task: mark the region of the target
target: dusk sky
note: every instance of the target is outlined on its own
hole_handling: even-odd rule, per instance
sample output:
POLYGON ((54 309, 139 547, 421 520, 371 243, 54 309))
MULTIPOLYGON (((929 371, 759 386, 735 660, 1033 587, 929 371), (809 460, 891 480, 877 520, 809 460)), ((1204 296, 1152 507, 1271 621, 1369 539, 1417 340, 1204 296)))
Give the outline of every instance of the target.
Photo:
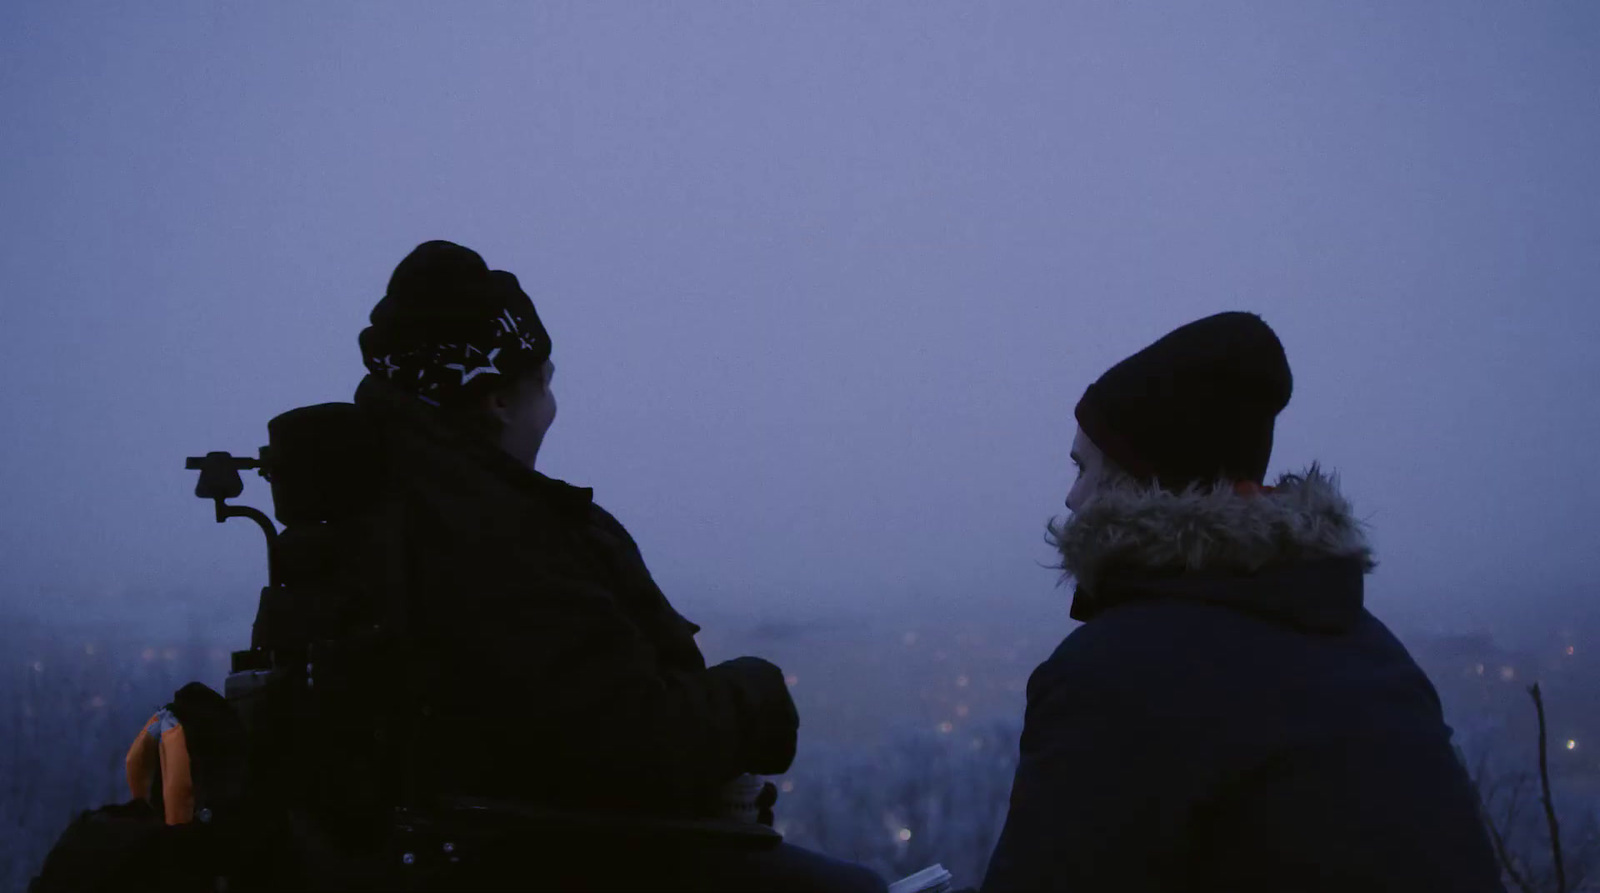
MULTIPOLYGON (((0 609, 74 618, 131 616, 158 602, 246 625, 265 574, 261 536, 244 521, 217 527, 182 460, 215 448, 254 455, 272 415, 303 404, 349 399, 363 372, 355 338, 394 265, 419 241, 450 238, 519 276, 553 335, 560 410, 540 470, 586 486, 629 526, 663 588, 683 612, 815 617, 932 611, 1068 625, 1043 531, 1071 484, 1072 404, 1102 370, 1181 323, 1225 309, 1257 311, 1279 332, 1295 374, 1294 398, 1278 422, 1273 474, 1319 461, 1336 471, 1379 550, 1368 603, 1398 625, 1447 629, 1506 623, 1600 596, 1600 5, 1592 2, 820 3, 35 3, 0 5, 0 415, 0 609)), ((252 478, 244 502, 268 508, 265 484, 252 478)))

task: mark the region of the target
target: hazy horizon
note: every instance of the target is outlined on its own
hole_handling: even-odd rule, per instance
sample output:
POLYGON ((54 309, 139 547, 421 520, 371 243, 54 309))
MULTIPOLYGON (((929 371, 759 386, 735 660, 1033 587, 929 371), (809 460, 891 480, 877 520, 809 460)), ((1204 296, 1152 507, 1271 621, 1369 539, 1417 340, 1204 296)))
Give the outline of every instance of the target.
MULTIPOLYGON (((1600 570, 1600 418, 1592 392, 1600 374, 1600 7, 1588 3, 1164 4, 642 5, 557 2, 461 8, 419 4, 248 7, 15 3, 0 10, 0 272, 6 436, 0 446, 0 609, 45 616, 137 616, 155 594, 189 598, 197 615, 247 628, 264 571, 261 535, 242 521, 217 528, 181 460, 217 448, 253 455, 271 416, 298 405, 349 398, 362 372, 355 339, 395 263, 421 240, 452 238, 520 277, 554 336, 560 409, 540 469, 586 486, 631 529, 663 589, 686 614, 791 617, 905 612, 1068 627, 1043 524, 1064 509, 1074 401, 1101 370, 1183 322, 1227 308, 1257 311, 1280 333, 1295 374, 1295 397, 1278 421, 1273 474, 1320 462, 1335 471, 1378 546, 1368 601, 1398 628, 1514 630, 1587 610, 1600 570)), ((267 508, 266 488, 252 478, 243 502, 267 508)))

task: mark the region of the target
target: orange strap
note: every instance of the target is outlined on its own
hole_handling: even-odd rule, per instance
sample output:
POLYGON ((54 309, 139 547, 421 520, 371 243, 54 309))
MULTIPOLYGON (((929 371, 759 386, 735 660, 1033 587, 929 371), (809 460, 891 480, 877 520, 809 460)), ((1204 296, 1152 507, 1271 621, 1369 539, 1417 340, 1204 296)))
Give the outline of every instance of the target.
POLYGON ((181 725, 176 723, 162 733, 159 750, 161 761, 163 785, 163 797, 166 823, 170 825, 190 823, 194 815, 194 793, 185 733, 181 725))
POLYGON ((140 731, 130 747, 125 760, 126 776, 131 795, 136 799, 150 800, 152 785, 159 759, 158 748, 158 740, 148 731, 153 727, 159 727, 160 713, 150 718, 140 731))
POLYGON ((125 761, 126 776, 131 794, 138 799, 152 800, 153 782, 159 768, 165 822, 170 825, 183 824, 193 821, 194 809, 193 783, 185 733, 182 726, 168 710, 162 710, 153 716, 140 731, 130 748, 125 761))

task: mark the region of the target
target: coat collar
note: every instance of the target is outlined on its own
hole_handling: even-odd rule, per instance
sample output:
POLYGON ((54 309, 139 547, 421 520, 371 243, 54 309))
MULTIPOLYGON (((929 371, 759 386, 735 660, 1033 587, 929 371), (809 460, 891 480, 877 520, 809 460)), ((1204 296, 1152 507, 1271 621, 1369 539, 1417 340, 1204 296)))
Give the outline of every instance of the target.
MULTIPOLYGON (((514 547, 523 537, 552 535, 552 532, 570 530, 581 525, 589 533, 611 539, 613 546, 637 555, 637 550, 623 526, 593 502, 592 488, 578 487, 531 470, 488 441, 452 426, 437 411, 411 393, 369 374, 356 389, 355 403, 381 427, 390 470, 408 492, 420 498, 450 525, 455 533, 475 543, 505 543, 514 547)), ((705 666, 692 636, 701 628, 678 613, 654 584, 640 558, 635 557, 639 577, 616 593, 635 620, 651 631, 656 646, 675 655, 685 666, 705 666)), ((570 553, 570 540, 554 533, 558 547, 570 553)))
POLYGON ((379 421, 392 460, 408 471, 408 477, 427 486, 448 486, 461 493, 483 498, 489 504, 499 503, 510 494, 531 497, 548 506, 584 514, 593 503, 593 490, 548 477, 519 463, 493 443, 449 424, 435 408, 378 376, 367 375, 356 389, 355 404, 379 421))
POLYGON ((1282 476, 1271 490, 1255 494, 1241 493, 1228 484, 1173 492, 1127 479, 1104 487, 1073 517, 1050 525, 1050 540, 1060 553, 1064 578, 1077 582, 1072 617, 1086 621, 1113 604, 1138 598, 1169 597, 1227 603, 1315 628, 1342 625, 1361 610, 1361 577, 1376 566, 1363 527, 1338 489, 1337 480, 1314 465, 1303 474, 1282 476))

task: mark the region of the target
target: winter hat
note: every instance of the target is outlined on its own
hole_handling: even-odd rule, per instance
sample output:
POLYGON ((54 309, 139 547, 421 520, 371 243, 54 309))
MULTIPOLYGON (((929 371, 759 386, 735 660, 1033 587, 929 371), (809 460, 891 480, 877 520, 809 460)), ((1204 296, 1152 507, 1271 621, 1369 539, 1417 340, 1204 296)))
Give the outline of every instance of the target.
POLYGON ((1206 485, 1225 480, 1262 483, 1271 453, 1275 417, 1291 400, 1292 376, 1282 345, 1271 328, 1254 313, 1225 312, 1186 324, 1112 367, 1086 390, 1074 413, 1084 434, 1121 469, 1140 480, 1153 480, 1166 489, 1179 492, 1192 484, 1206 485))
POLYGON ((528 371, 541 368, 551 353, 552 343, 531 302, 512 273, 490 269, 478 253, 452 242, 437 240, 420 244, 395 269, 384 296, 371 311, 370 325, 358 336, 365 366, 371 372, 435 405, 459 404, 512 381, 528 371))

